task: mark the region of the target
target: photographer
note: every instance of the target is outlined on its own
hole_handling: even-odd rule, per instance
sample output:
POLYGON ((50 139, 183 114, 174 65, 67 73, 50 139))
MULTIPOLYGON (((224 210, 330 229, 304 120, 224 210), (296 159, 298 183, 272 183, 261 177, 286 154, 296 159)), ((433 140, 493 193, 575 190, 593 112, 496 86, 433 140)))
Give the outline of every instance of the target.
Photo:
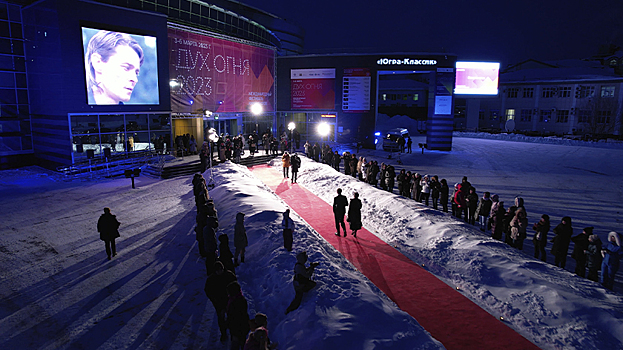
POLYGON ((297 261, 294 268, 294 277, 293 284, 296 295, 294 299, 286 310, 286 314, 297 309, 301 304, 304 293, 312 289, 316 286, 316 282, 311 280, 314 270, 318 263, 310 263, 309 267, 304 266, 308 259, 306 251, 299 252, 296 257, 297 261))

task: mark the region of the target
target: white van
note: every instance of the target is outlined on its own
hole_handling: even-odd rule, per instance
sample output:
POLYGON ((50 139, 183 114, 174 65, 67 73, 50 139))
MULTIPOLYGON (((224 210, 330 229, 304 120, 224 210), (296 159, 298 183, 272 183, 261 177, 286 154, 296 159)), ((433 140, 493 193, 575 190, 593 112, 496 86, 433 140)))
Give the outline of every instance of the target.
POLYGON ((383 150, 388 151, 399 151, 400 147, 398 141, 400 138, 404 138, 406 147, 406 142, 408 138, 411 138, 409 134, 408 129, 404 128, 396 128, 387 131, 383 136, 383 150))

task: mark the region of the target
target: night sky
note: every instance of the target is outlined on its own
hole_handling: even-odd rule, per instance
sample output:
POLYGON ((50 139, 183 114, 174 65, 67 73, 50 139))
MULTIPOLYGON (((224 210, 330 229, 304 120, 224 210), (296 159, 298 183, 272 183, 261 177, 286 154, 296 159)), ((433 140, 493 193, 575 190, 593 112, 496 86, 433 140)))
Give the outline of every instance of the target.
POLYGON ((585 58, 596 54, 600 44, 615 44, 623 47, 623 0, 539 0, 475 1, 447 0, 443 1, 391 0, 374 1, 366 0, 323 0, 303 1, 281 0, 242 0, 242 2, 261 9, 298 24, 306 30, 305 53, 335 53, 444 52, 457 54, 460 60, 501 61, 503 66, 520 62, 526 59, 551 60, 570 58, 585 58))

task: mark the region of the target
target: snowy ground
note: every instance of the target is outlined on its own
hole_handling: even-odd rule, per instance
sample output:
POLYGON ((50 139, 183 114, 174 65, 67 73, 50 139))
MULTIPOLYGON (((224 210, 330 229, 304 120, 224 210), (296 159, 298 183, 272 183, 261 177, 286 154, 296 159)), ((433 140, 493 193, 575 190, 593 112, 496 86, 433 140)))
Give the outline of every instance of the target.
MULTIPOLYGON (((220 343, 213 309, 202 291, 206 272, 194 241, 194 204, 189 177, 159 181, 140 176, 133 191, 128 179, 64 183, 57 175, 35 168, 0 172, 0 209, 3 214, 0 238, 0 277, 0 348, 5 349, 225 349, 228 345, 220 343), (117 257, 108 262, 94 226, 104 206, 109 206, 122 224, 117 257)), ((531 258, 530 235, 523 253, 491 239, 473 227, 409 200, 371 187, 322 165, 304 159, 298 182, 329 202, 339 185, 348 197, 355 189, 362 195, 364 226, 452 286, 458 286, 465 295, 495 316, 502 316, 510 326, 543 349, 623 349, 623 311, 620 278, 613 293, 592 282, 531 258)), ((249 304, 249 315, 262 311, 268 315, 270 336, 283 349, 443 348, 408 315, 401 311, 337 252, 296 216, 295 252, 305 248, 313 261, 320 261, 316 277, 319 286, 307 295, 299 309, 287 315, 282 314, 294 295, 290 280, 295 255, 283 250, 279 226, 285 205, 243 167, 227 163, 214 169, 215 188, 211 193, 219 212, 220 232, 231 236, 236 212, 245 212, 250 243, 246 263, 236 270, 249 304)), ((490 191, 509 203, 518 194, 524 198, 531 225, 545 212, 555 225, 563 215, 572 216, 576 235, 584 226, 593 226, 603 241, 610 230, 621 231, 620 214, 623 201, 623 150, 462 138, 455 138, 453 152, 415 151, 401 157, 405 169, 447 178, 450 186, 466 175, 479 193, 490 191)), ((361 155, 396 165, 396 153, 391 161, 383 151, 362 150, 361 155)), ((567 270, 573 271, 573 260, 569 257, 567 270)))

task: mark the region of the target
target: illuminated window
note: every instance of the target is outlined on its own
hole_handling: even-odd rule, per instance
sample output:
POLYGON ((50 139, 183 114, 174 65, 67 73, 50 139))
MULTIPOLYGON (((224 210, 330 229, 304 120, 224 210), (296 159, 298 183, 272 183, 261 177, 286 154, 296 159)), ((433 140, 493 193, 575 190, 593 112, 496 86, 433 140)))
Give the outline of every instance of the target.
POLYGON ((521 112, 520 121, 525 122, 530 122, 532 118, 532 109, 522 109, 521 112))
POLYGON ((506 109, 506 120, 514 120, 515 118, 515 109, 506 109))
POLYGON ((387 94, 382 94, 382 100, 385 101, 387 100, 387 94))
POLYGON ((523 88, 523 98, 533 98, 534 96, 534 88, 523 88))
POLYGON ((601 97, 604 98, 613 98, 615 93, 615 86, 602 86, 601 89, 601 97))
POLYGON ((518 98, 519 88, 508 88, 507 91, 507 97, 510 98, 518 98))
POLYGON ((594 97, 595 90, 595 86, 578 86, 576 89, 576 98, 587 98, 594 97))
POLYGON ((567 98, 571 96, 571 87, 558 87, 558 97, 561 98, 567 98))
POLYGON ((556 123, 568 123, 569 115, 569 110, 558 110, 557 112, 556 119, 556 123))
POLYGON ((556 92, 557 88, 555 87, 546 87, 542 89, 542 97, 545 98, 552 98, 556 96, 556 92))
POLYGON ((413 100, 416 101, 420 100, 419 99, 419 94, 414 94, 413 96, 413 100))

